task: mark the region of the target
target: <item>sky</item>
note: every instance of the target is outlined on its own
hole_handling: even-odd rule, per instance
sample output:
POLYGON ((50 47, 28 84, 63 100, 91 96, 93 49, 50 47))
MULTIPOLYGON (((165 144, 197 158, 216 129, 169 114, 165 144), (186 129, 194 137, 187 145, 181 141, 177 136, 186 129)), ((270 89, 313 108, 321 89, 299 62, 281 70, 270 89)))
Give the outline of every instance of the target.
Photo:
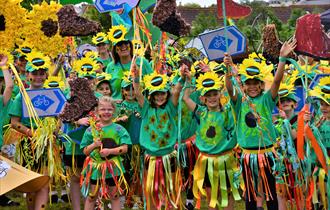
POLYGON ((186 4, 187 3, 195 3, 199 4, 203 7, 205 6, 209 6, 213 4, 216 4, 217 0, 176 0, 178 6, 181 1, 182 5, 186 4))

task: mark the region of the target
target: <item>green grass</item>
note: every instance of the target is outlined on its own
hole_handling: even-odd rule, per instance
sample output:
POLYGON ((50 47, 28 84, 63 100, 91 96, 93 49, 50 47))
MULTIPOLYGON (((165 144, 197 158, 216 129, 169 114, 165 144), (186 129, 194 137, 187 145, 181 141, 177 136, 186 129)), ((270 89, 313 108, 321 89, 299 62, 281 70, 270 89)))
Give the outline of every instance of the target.
MULTIPOLYGON (((0 207, 1 210, 14 210, 12 209, 19 210, 26 210, 27 208, 25 198, 23 198, 23 194, 21 193, 15 192, 11 192, 6 195, 9 197, 13 200, 20 203, 20 206, 16 207, 0 207)), ((68 203, 54 203, 50 205, 48 205, 47 209, 50 210, 68 210, 72 209, 70 204, 68 203)), ((235 203, 235 207, 234 209, 242 210, 245 209, 244 202, 242 201, 240 201, 235 203)), ((205 201, 203 201, 202 204, 201 210, 207 210, 207 205, 205 201)), ((129 210, 129 208, 125 208, 124 210, 129 210)))

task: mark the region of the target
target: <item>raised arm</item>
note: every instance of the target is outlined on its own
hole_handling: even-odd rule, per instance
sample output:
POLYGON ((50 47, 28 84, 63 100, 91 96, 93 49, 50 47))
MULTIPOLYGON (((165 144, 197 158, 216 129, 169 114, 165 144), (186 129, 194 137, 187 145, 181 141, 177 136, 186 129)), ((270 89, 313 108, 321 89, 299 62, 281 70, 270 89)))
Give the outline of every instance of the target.
POLYGON ((7 67, 7 63, 8 59, 7 56, 1 55, 0 56, 1 57, 0 64, 0 68, 2 69, 4 77, 5 83, 5 88, 3 94, 3 105, 6 106, 8 102, 11 98, 12 92, 14 85, 12 78, 12 76, 7 67))
POLYGON ((227 71, 225 75, 225 82, 227 91, 232 101, 235 102, 237 101, 237 94, 234 95, 234 88, 231 79, 232 75, 231 68, 232 64, 233 64, 231 56, 227 53, 223 54, 225 55, 224 60, 224 64, 226 65, 227 71))
POLYGON ((271 87, 270 91, 271 91, 272 98, 275 99, 278 93, 279 88, 284 74, 285 64, 285 58, 293 51, 296 46, 296 39, 291 39, 288 41, 284 42, 284 43, 281 48, 280 52, 280 56, 278 66, 275 75, 274 80, 271 87))
POLYGON ((137 100, 140 107, 143 107, 144 103, 144 97, 142 93, 142 90, 140 89, 139 72, 139 71, 136 65, 135 64, 132 66, 133 80, 133 86, 136 97, 137 100))
POLYGON ((186 79, 186 84, 190 87, 188 87, 184 90, 184 94, 183 99, 187 106, 191 111, 194 111, 196 107, 196 103, 190 98, 191 90, 191 74, 189 70, 185 69, 181 74, 182 75, 184 75, 186 79))

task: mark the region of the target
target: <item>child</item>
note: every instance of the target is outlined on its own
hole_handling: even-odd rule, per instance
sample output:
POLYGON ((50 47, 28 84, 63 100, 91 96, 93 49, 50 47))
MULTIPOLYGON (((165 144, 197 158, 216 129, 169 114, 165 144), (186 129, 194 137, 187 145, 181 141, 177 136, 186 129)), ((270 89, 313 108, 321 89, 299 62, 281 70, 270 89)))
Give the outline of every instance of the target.
MULTIPOLYGON (((11 115, 11 126, 17 131, 24 134, 25 136, 18 144, 18 153, 21 161, 20 163, 26 167, 36 172, 43 174, 53 174, 53 176, 63 177, 63 172, 58 167, 61 161, 60 159, 59 149, 52 134, 45 137, 36 137, 38 129, 43 129, 42 127, 38 127, 35 121, 28 118, 23 118, 22 113, 22 105, 23 101, 22 96, 22 92, 16 96, 8 113, 11 115), (44 151, 41 155, 36 148, 39 144, 44 151), (47 138, 47 145, 43 147, 44 138, 47 138), (50 160, 54 160, 54 162, 50 163, 50 160), (51 164, 52 164, 52 167, 47 167, 51 164), (60 171, 54 171, 55 169, 60 171), (53 147, 47 146, 52 145, 53 147)), ((35 53, 32 55, 27 57, 28 62, 26 66, 27 76, 30 83, 30 89, 35 90, 42 89, 47 76, 47 72, 50 66, 50 59, 41 53, 35 53)), ((45 209, 48 199, 49 188, 48 183, 36 193, 28 193, 27 196, 28 209, 45 209)), ((56 125, 48 125, 55 129, 56 125)), ((56 130, 52 131, 56 133, 56 130)))
POLYGON ((110 80, 111 77, 109 75, 108 77, 106 73, 101 74, 97 75, 97 79, 98 81, 96 85, 96 91, 104 96, 106 96, 111 97, 112 93, 111 87, 110 80))
MULTIPOLYGON (((275 150, 274 146, 276 139, 275 129, 272 123, 272 111, 275 105, 279 87, 284 73, 285 58, 295 47, 297 41, 293 40, 284 43, 280 51, 280 60, 271 89, 263 93, 264 86, 263 81, 265 78, 265 71, 269 73, 272 69, 267 67, 264 61, 258 62, 253 59, 245 59, 240 66, 240 70, 244 91, 247 96, 243 95, 233 88, 230 70, 226 74, 226 87, 230 96, 232 105, 235 111, 237 122, 237 142, 242 149, 241 162, 241 166, 243 170, 243 177, 246 189, 245 197, 246 210, 257 209, 256 201, 260 194, 259 186, 261 185, 265 194, 268 209, 278 209, 278 204, 276 192, 275 178, 271 171, 275 166, 275 150)), ((230 56, 226 55, 224 62, 227 66, 232 64, 230 56)))
POLYGON ((141 117, 141 109, 136 99, 135 93, 133 88, 132 79, 128 71, 123 78, 122 82, 121 82, 123 101, 119 106, 119 110, 117 119, 118 123, 119 123, 125 127, 130 135, 132 142, 132 147, 129 148, 129 152, 125 158, 125 167, 127 171, 128 180, 130 181, 130 191, 128 196, 126 200, 127 205, 134 208, 138 208, 138 206, 143 206, 142 202, 142 188, 140 176, 141 155, 141 151, 139 139, 140 139, 141 117))
MULTIPOLYGON (((193 171, 194 181, 194 193, 196 198, 200 199, 199 193, 205 195, 205 187, 209 205, 209 209, 216 209, 217 205, 229 210, 234 208, 232 196, 228 197, 228 191, 230 188, 236 200, 240 200, 240 196, 237 187, 233 184, 235 175, 238 171, 238 161, 236 161, 232 151, 237 144, 236 139, 233 135, 234 129, 234 121, 230 107, 225 108, 220 104, 221 90, 223 87, 223 83, 216 73, 212 72, 208 72, 198 77, 197 82, 197 90, 201 90, 201 100, 205 102, 205 106, 197 105, 190 97, 189 89, 186 89, 185 94, 183 99, 187 105, 189 109, 193 111, 198 124, 196 135, 196 145, 200 152, 193 171), (218 202, 218 192, 219 188, 221 193, 221 203, 218 202)), ((191 79, 189 71, 186 71, 188 85, 191 79)))
POLYGON ((176 152, 174 148, 177 137, 177 132, 175 120, 177 112, 176 108, 181 87, 180 83, 174 87, 171 95, 167 75, 161 74, 153 73, 144 77, 145 86, 148 91, 148 100, 144 98, 140 89, 138 68, 135 64, 133 67, 133 85, 137 100, 142 110, 141 114, 142 118, 142 122, 140 136, 140 145, 145 151, 143 178, 143 185, 145 200, 145 207, 147 210, 156 209, 161 209, 163 203, 166 209, 176 208, 178 204, 180 196, 180 190, 182 186, 179 167, 176 158, 176 152))
POLYGON ((111 98, 103 95, 99 100, 98 106, 96 110, 98 117, 98 123, 94 122, 86 131, 83 138, 80 146, 86 156, 88 156, 85 161, 81 179, 82 189, 83 195, 87 196, 85 203, 85 210, 94 210, 97 196, 100 187, 101 189, 101 198, 111 199, 111 206, 113 210, 120 210, 120 201, 118 196, 124 191, 121 188, 123 184, 127 189, 127 184, 123 175, 125 170, 122 164, 120 155, 125 154, 131 142, 128 132, 121 126, 112 122, 116 106, 114 100, 111 98))
MULTIPOLYGON (((0 149, 2 148, 3 144, 3 121, 5 118, 5 110, 7 110, 7 105, 10 100, 14 85, 12 79, 11 75, 8 69, 7 64, 8 59, 7 56, 0 54, 0 70, 3 75, 5 83, 5 88, 2 94, 2 81, 0 84, 0 92, 2 95, 0 96, 0 118, 1 116, 0 125, 0 149)), ((6 196, 1 194, 0 199, 0 206, 4 207, 5 206, 17 206, 20 204, 18 203, 13 201, 6 196)))
MULTIPOLYGON (((314 197, 316 197, 316 202, 318 194, 319 194, 321 198, 321 202, 316 205, 323 206, 323 209, 329 209, 330 199, 329 190, 330 186, 329 177, 329 168, 330 160, 329 162, 330 152, 330 90, 330 76, 324 76, 313 90, 310 91, 310 94, 318 99, 320 103, 320 107, 321 115, 318 120, 316 120, 315 126, 311 125, 315 138, 317 138, 317 141, 324 150, 322 151, 325 158, 327 170, 322 167, 321 166, 319 159, 316 161, 316 156, 321 154, 315 154, 317 152, 313 146, 312 151, 311 159, 317 163, 313 175, 313 181, 318 181, 317 188, 314 188, 314 197)), ((308 140, 312 141, 311 139, 308 140)))

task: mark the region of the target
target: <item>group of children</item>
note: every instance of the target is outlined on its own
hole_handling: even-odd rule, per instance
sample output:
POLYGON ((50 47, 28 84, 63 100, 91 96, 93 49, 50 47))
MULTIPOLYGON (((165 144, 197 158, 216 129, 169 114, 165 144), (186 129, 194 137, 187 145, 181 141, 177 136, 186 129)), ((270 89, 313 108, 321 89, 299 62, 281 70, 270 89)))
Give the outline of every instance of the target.
POLYGON ((269 209, 288 209, 289 203, 297 209, 328 208, 327 179, 329 158, 330 86, 330 76, 323 77, 308 94, 317 98, 314 108, 318 116, 312 116, 307 108, 298 118, 294 111, 298 101, 293 91, 296 74, 286 70, 287 56, 295 49, 296 41, 291 40, 283 44, 276 70, 260 55, 251 55, 240 64, 235 66, 227 53, 222 64, 199 62, 195 66, 188 55, 182 55, 171 72, 166 70, 166 65, 150 64, 145 58, 136 56, 132 42, 126 39, 113 43, 112 53, 108 53, 109 41, 99 33, 93 40, 99 51, 99 55, 87 51, 82 58, 75 60, 69 76, 63 71, 51 71, 51 61, 41 53, 20 51, 15 60, 15 65, 21 77, 16 77, 16 92, 8 68, 6 55, 1 55, 0 65, 4 75, 5 87, 1 100, 1 113, 3 125, 10 124, 9 132, 16 132, 21 135, 16 143, 16 160, 22 165, 32 170, 53 177, 52 181, 35 193, 27 193, 28 209, 44 209, 48 201, 50 186, 65 182, 69 183, 72 208, 76 210, 81 208, 81 194, 85 197, 83 206, 85 210, 105 206, 103 201, 110 200, 112 210, 121 209, 120 197, 124 196, 128 207, 151 209, 188 209, 201 208, 202 197, 206 196, 208 209, 234 209, 234 203, 244 197, 246 210, 263 209, 263 199, 269 209), (28 103, 24 89, 37 90, 47 87, 61 87, 69 101, 74 97, 68 85, 60 86, 60 81, 73 80, 77 77, 84 77, 97 98, 97 106, 88 113, 71 122, 62 122, 58 117, 37 117, 23 118, 22 103, 28 103), (52 124, 50 134, 45 137, 40 134, 44 125, 52 124), (274 122, 272 112, 276 106, 279 110, 278 120, 274 122), (59 166, 54 157, 60 158, 64 163, 59 166), (60 78, 56 84, 51 79, 53 75, 60 78), (313 135, 303 135, 311 130, 313 135))

